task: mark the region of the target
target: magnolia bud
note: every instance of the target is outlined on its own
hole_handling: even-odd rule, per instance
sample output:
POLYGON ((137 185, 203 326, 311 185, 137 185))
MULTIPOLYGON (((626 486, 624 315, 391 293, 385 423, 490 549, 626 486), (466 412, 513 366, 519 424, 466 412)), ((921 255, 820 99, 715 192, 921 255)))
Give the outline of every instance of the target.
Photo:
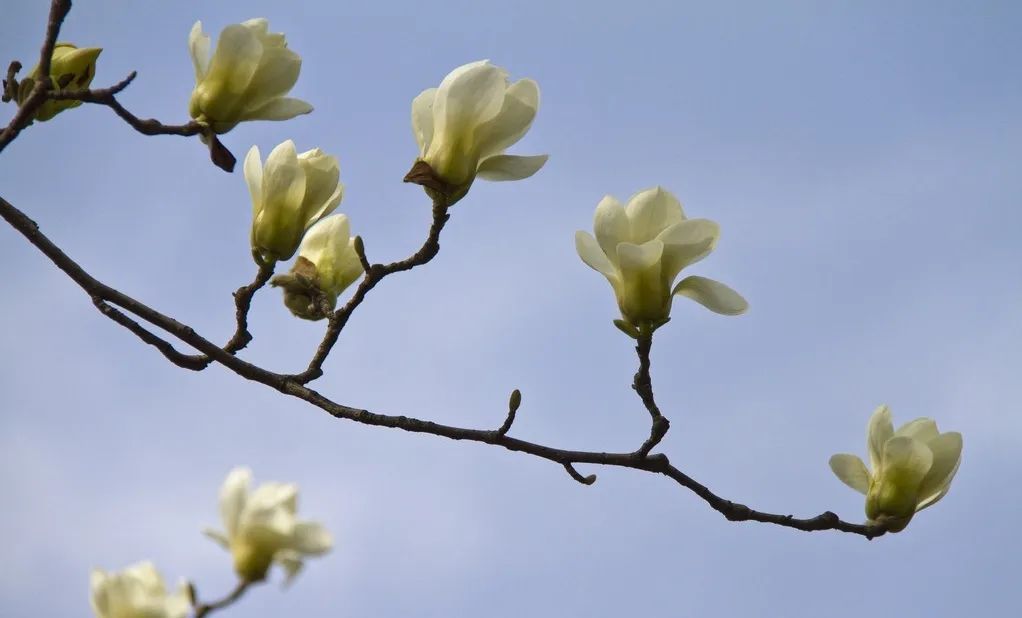
MULTIPOLYGON (((71 91, 88 89, 95 75, 97 59, 101 52, 102 48, 78 48, 71 43, 59 42, 55 46, 51 58, 50 77, 52 81, 52 88, 71 91)), ((79 106, 83 102, 74 100, 47 100, 37 109, 34 118, 39 121, 47 121, 62 111, 79 106)), ((18 105, 23 104, 40 78, 38 65, 36 66, 25 79, 20 82, 17 97, 18 105)))

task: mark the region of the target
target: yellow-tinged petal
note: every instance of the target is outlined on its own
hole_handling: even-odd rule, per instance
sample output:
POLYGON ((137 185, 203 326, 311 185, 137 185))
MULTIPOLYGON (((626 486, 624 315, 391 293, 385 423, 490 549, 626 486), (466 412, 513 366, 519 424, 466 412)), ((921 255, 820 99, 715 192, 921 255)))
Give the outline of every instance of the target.
POLYGON ((631 228, 631 241, 640 245, 655 238, 664 230, 676 223, 682 221, 684 217, 681 205, 675 196, 661 187, 657 186, 640 192, 633 196, 629 201, 625 209, 631 228))
POLYGON ((606 195, 598 204, 595 212, 593 225, 595 236, 603 251, 613 263, 617 265, 617 246, 623 242, 631 242, 630 233, 630 225, 623 206, 614 196, 606 195))
POLYGON ((921 510, 935 503, 943 497, 947 492, 960 464, 963 444, 961 433, 956 432, 946 432, 930 440, 927 445, 934 455, 932 465, 921 483, 919 501, 917 510, 921 510))
POLYGON ((438 88, 431 88, 421 92, 412 102, 412 125, 413 133, 420 150, 420 156, 424 156, 429 148, 434 132, 434 113, 433 106, 438 88))
POLYGON ((482 161, 477 171, 478 176, 484 179, 492 181, 507 181, 520 180, 530 177, 540 170, 548 159, 548 155, 521 156, 501 154, 492 156, 482 161))
POLYGON ((728 286, 715 280, 699 276, 689 276, 682 280, 674 289, 674 294, 687 297, 701 304, 712 311, 725 315, 739 315, 745 313, 748 308, 748 303, 740 294, 728 286))
POLYGON ((830 458, 829 464, 835 475, 844 483, 853 489, 865 495, 868 490, 870 479, 869 474, 863 462, 859 457, 849 454, 836 454, 830 458))
POLYGON ((894 433, 890 410, 885 404, 876 408, 870 418, 867 428, 867 445, 869 453, 871 470, 875 474, 880 470, 881 462, 885 443, 892 437, 894 433))
POLYGON ((616 269, 603 251, 596 239, 589 234, 583 231, 577 231, 575 236, 576 242, 576 250, 579 256, 587 265, 609 278, 616 277, 616 269))

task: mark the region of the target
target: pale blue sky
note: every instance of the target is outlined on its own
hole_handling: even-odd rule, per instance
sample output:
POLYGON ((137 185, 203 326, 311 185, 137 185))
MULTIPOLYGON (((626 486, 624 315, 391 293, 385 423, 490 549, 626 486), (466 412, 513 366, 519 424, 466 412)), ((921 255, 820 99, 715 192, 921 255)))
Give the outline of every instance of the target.
MULTIPOLYGON (((633 471, 581 468, 600 476, 592 488, 576 484, 557 465, 493 448, 347 423, 215 367, 196 375, 176 368, 97 313, 83 294, 10 228, 0 227, 4 326, 0 330, 0 481, 7 490, 0 525, 9 533, 0 580, 0 615, 13 617, 87 616, 88 571, 152 558, 168 578, 193 577, 205 599, 231 586, 229 557, 198 531, 217 522, 217 488, 232 465, 250 464, 258 480, 293 480, 302 486, 301 511, 335 531, 337 549, 309 566, 287 593, 272 585, 256 589, 224 616, 801 616, 814 617, 1003 615, 1017 610, 1022 558, 1022 380, 1022 70, 1022 5, 1014 2, 464 2, 123 2, 78 0, 61 39, 104 47, 95 84, 112 84, 134 68, 140 75, 121 100, 138 114, 183 123, 193 78, 185 40, 196 18, 213 34, 229 23, 264 15, 305 60, 294 94, 315 104, 315 113, 289 122, 243 124, 223 140, 240 158, 253 143, 265 152, 286 138, 339 155, 347 193, 341 206, 375 261, 403 257, 419 246, 430 211, 420 189, 399 182, 416 155, 408 117, 411 98, 463 62, 486 58, 540 84, 543 101, 534 128, 514 152, 551 154, 547 167, 527 182, 476 185, 455 211, 434 264, 382 282, 351 321, 316 388, 344 403, 474 427, 499 426, 508 393, 517 386, 525 395, 514 435, 562 447, 627 450, 640 444, 649 419, 629 387, 635 363, 630 341, 610 325, 617 312, 608 285, 574 256, 573 231, 589 228, 597 200, 661 184, 680 196, 689 215, 720 222, 722 242, 693 272, 726 281, 750 299, 748 315, 726 319, 680 299, 654 346, 653 378, 660 406, 674 423, 662 448, 681 468, 723 495, 760 509, 809 516, 830 508, 850 520, 862 519, 862 498, 835 480, 825 462, 835 452, 864 453, 864 424, 877 403, 890 403, 897 423, 927 415, 965 436, 964 461, 950 494, 901 533, 870 542, 854 536, 730 523, 669 481, 633 471)), ((103 108, 84 107, 28 130, 1 155, 0 190, 95 275, 220 341, 232 328, 231 291, 255 273, 248 252, 249 199, 242 176, 214 169, 197 139, 139 136, 103 108)), ((304 368, 323 327, 289 318, 275 290, 256 297, 248 358, 280 371, 304 368)), ((0 59, 34 63, 48 3, 19 1, 4 7, 0 59)))

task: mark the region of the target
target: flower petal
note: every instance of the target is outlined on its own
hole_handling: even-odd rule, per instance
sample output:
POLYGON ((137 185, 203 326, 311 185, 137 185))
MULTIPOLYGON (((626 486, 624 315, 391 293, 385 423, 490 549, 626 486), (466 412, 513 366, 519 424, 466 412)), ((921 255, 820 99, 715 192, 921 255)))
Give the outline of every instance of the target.
POLYGON ((927 446, 917 440, 904 436, 897 436, 890 439, 884 444, 880 476, 884 483, 891 483, 901 491, 919 490, 921 483, 931 468, 933 461, 933 453, 927 446))
POLYGON ((288 587, 301 570, 303 566, 302 556, 296 552, 288 550, 283 550, 276 553, 273 560, 278 563, 284 570, 286 574, 284 583, 284 587, 288 587))
POLYGON ((283 47, 270 47, 263 49, 258 68, 244 92, 243 96, 245 109, 250 110, 262 107, 267 103, 288 93, 296 83, 299 76, 302 62, 300 56, 290 49, 283 47))
POLYGON ((107 573, 99 569, 93 569, 90 573, 90 603, 93 610, 97 616, 102 617, 109 615, 110 611, 107 584, 109 577, 107 573))
POLYGON ((531 79, 523 79, 515 82, 507 88, 500 112, 490 121, 479 127, 475 140, 479 146, 480 157, 484 158, 502 152, 520 140, 529 130, 537 112, 539 104, 539 85, 531 79))
POLYGON ((859 457, 849 454, 837 454, 830 458, 829 465, 836 476, 844 483, 853 489, 865 495, 868 490, 870 477, 864 463, 859 457))
POLYGON ((922 417, 913 420, 905 424, 894 432, 894 436, 905 436, 927 443, 938 436, 939 434, 936 424, 932 419, 922 417))
POLYGON ((189 35, 189 49, 193 64, 196 79, 196 83, 202 80, 206 73, 209 65, 210 57, 210 47, 211 41, 210 37, 203 32, 201 21, 197 21, 193 26, 189 35))
POLYGON ((741 295, 726 285, 708 278, 697 276, 689 276, 682 280, 674 289, 673 294, 685 296, 701 304, 712 311, 725 315, 739 315, 746 312, 748 308, 748 303, 741 295))
POLYGON ((300 214, 296 211, 303 201, 306 189, 306 182, 304 170, 299 166, 294 141, 287 140, 273 149, 268 156, 263 169, 263 176, 262 197, 265 204, 275 204, 276 214, 287 217, 296 217, 300 214))
POLYGON ((220 490, 219 500, 220 512, 225 529, 228 538, 234 538, 237 532, 240 515, 245 507, 252 476, 251 470, 245 467, 238 467, 231 470, 225 480, 220 490))
POLYGON ((248 28, 240 24, 234 24, 226 27, 221 33, 215 50, 204 78, 218 83, 222 92, 233 93, 245 92, 260 65, 263 47, 256 35, 248 28))
POLYGON ((217 530, 210 528, 204 528, 202 531, 203 534, 218 544, 226 550, 230 551, 230 542, 227 536, 217 530))
POLYGON ((420 156, 424 156, 432 140, 434 132, 434 102, 438 88, 430 88, 420 93, 412 102, 412 115, 411 120, 413 133, 420 150, 420 156))
POLYGON ((245 179, 248 186, 253 206, 253 215, 255 216, 262 207, 262 185, 263 173, 261 159, 261 155, 258 146, 253 145, 248 152, 243 163, 243 170, 245 179))
POLYGON ((496 155, 483 160, 477 170, 477 175, 484 179, 492 181, 508 181, 525 179, 533 175, 542 168, 548 159, 548 155, 523 156, 509 155, 496 155))
POLYGON ((350 223, 348 217, 343 214, 336 214, 322 219, 311 227, 303 238, 298 254, 318 265, 324 255, 331 254, 348 245, 350 236, 350 223))
POLYGON ((640 244, 655 238, 658 234, 673 224, 685 220, 681 204, 674 195, 660 187, 656 186, 638 193, 631 198, 625 208, 630 224, 632 242, 640 244))
POLYGON ((613 196, 607 195, 599 202, 594 215, 594 222, 593 226, 596 239, 604 252, 613 263, 617 264, 617 245, 623 242, 630 242, 630 226, 623 205, 613 196))
POLYGON ((672 224, 656 237, 665 244, 662 275, 671 284, 682 269, 700 260, 711 252, 715 248, 719 235, 719 226, 715 222, 705 219, 689 219, 672 224))
POLYGON ((502 107, 507 83, 506 72, 484 60, 467 64, 455 69, 443 79, 439 87, 434 102, 435 133, 451 137, 455 140, 468 138, 477 126, 495 117, 502 107))
POLYGON ((257 120, 278 121, 287 120, 313 111, 313 106, 307 102, 299 99, 282 97, 271 100, 260 107, 245 112, 240 119, 245 120, 257 120))
POLYGON ((616 270, 614 266, 603 251, 596 239, 586 232, 582 231, 577 231, 575 237, 575 244, 577 253, 584 263, 609 278, 613 277, 617 277, 616 270))
POLYGON ((305 555, 321 555, 331 550, 334 543, 332 535, 321 524, 313 522, 299 522, 295 525, 291 548, 305 555))
POLYGON ((923 480, 920 489, 918 510, 928 507, 940 500, 947 492, 960 464, 963 444, 961 433, 956 432, 946 432, 931 440, 927 445, 933 453, 933 463, 923 480))
POLYGON ((867 446, 869 453, 871 469, 874 475, 879 472, 885 442, 893 437, 894 433, 890 410, 885 404, 876 408, 870 418, 867 429, 867 446))
POLYGON ((618 264, 622 272, 623 277, 627 279, 631 276, 636 276, 657 264, 661 258, 663 251, 663 243, 655 239, 641 245, 624 242, 617 245, 618 264))

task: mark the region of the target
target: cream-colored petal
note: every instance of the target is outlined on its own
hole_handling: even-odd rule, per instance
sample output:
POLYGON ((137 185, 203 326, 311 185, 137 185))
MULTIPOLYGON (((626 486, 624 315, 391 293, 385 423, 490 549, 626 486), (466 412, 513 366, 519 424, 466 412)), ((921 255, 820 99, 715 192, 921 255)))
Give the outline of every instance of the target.
POLYGON ((612 263, 617 263, 617 245, 623 242, 630 242, 630 225, 622 205, 614 196, 606 195, 599 203, 595 212, 593 225, 595 237, 601 247, 612 263))
POLYGON ((542 168, 548 159, 548 155, 525 156, 507 155, 494 155, 482 161, 477 171, 478 177, 492 181, 508 181, 525 179, 533 175, 542 168))
POLYGON ((475 140, 479 146, 480 157, 483 158, 500 153, 519 141, 528 131, 532 124, 539 106, 539 88, 535 81, 528 79, 521 79, 510 85, 507 89, 501 110, 495 118, 479 127, 475 140))
POLYGON ((446 76, 438 88, 434 103, 435 133, 455 138, 454 142, 470 137, 476 127, 496 116, 502 107, 507 83, 506 72, 484 60, 460 66, 446 76))
POLYGON ((145 561, 130 566, 123 571, 123 576, 128 579, 133 581, 133 584, 147 595, 156 597, 163 596, 166 592, 164 581, 154 564, 150 561, 145 561))
POLYGON ((191 597, 187 584, 182 583, 174 593, 167 596, 164 605, 164 616, 160 618, 186 618, 190 613, 192 608, 191 597))
POLYGON ((303 568, 303 561, 301 555, 296 552, 287 550, 279 551, 273 559, 284 569, 286 576, 285 575, 284 587, 288 587, 303 568))
POLYGON ((663 243, 657 240, 652 240, 641 245, 630 243, 621 243, 617 245, 618 264, 625 279, 643 272, 657 264, 661 258, 663 251, 663 243))
POLYGON ((197 82, 201 81, 205 75, 209 65, 210 57, 210 49, 211 41, 210 37, 203 32, 201 21, 196 21, 189 34, 189 51, 192 59, 195 76, 197 82))
POLYGON ((246 505, 252 474, 247 467, 236 467, 229 472, 220 490, 219 499, 220 513, 227 537, 233 539, 236 535, 240 516, 246 505))
POLYGON ((322 219, 311 227, 303 238, 298 254, 316 264, 319 264, 323 257, 336 251, 340 248, 348 244, 350 236, 350 223, 348 217, 343 214, 336 214, 322 219))
MULTIPOLYGON (((255 34, 241 24, 234 24, 226 27, 221 33, 216 48, 204 78, 218 82, 220 92, 239 94, 245 92, 258 68, 263 51, 263 47, 255 34)), ((220 117, 219 113, 213 117, 220 117)))
POLYGON ((670 225, 656 237, 665 244, 663 263, 663 277, 670 285, 682 269, 700 260, 711 252, 715 248, 719 235, 719 227, 715 222, 705 219, 688 219, 670 225))
POLYGON ((598 272, 609 278, 616 277, 616 269, 603 251, 596 239, 586 232, 582 231, 577 231, 575 237, 575 244, 577 253, 583 262, 598 272))
POLYGON ((933 463, 933 453, 926 445, 909 437, 897 436, 890 439, 884 444, 880 476, 884 482, 891 482, 903 489, 915 489, 917 492, 933 463))
POLYGON ((413 101, 411 119, 413 133, 420 151, 420 157, 425 155, 433 138, 434 130, 434 111, 433 106, 438 88, 430 88, 420 93, 413 101))
POLYGON ((207 527, 202 530, 203 534, 218 544, 223 548, 229 551, 230 549, 230 542, 227 536, 217 530, 207 527))
POLYGON ((935 503, 943 497, 947 492, 960 464, 963 444, 961 433, 955 432, 946 432, 930 440, 927 444, 933 454, 933 464, 921 484, 919 497, 920 501, 917 510, 921 510, 935 503))
POLYGON ((303 202, 302 215, 306 220, 305 227, 306 229, 322 217, 332 211, 340 202, 343 189, 339 182, 340 170, 338 160, 334 157, 323 152, 317 148, 298 155, 299 164, 306 173, 306 191, 303 202))
POLYGON ((875 409, 868 423, 867 430, 867 444, 870 460, 871 469, 874 475, 879 471, 883 452, 884 445, 894 434, 893 425, 889 408, 884 404, 875 409))
POLYGON ((293 515, 296 510, 298 487, 291 483, 267 482, 262 484, 253 491, 248 500, 249 509, 260 510, 267 510, 282 509, 293 515))
POLYGON ((632 197, 625 208, 630 224, 632 242, 640 244, 655 238, 661 232, 673 224, 684 220, 683 210, 680 203, 675 196, 661 187, 657 186, 640 192, 632 197))
POLYGON ((305 101, 294 98, 281 97, 273 99, 261 106, 243 113, 240 120, 255 120, 278 121, 291 119, 300 115, 311 113, 314 109, 312 105, 305 101))
POLYGON ((261 108, 267 103, 288 93, 297 81, 300 71, 302 62, 300 56, 288 48, 268 48, 263 50, 258 68, 244 93, 244 110, 251 110, 261 108))
POLYGON ((93 569, 90 573, 90 604, 94 613, 99 618, 108 618, 110 611, 110 605, 108 597, 107 584, 109 577, 107 573, 99 569, 93 569))
POLYGON ((853 489, 865 495, 868 490, 870 478, 864 463, 859 457, 849 454, 836 454, 830 458, 829 465, 836 476, 844 483, 853 489))
POLYGON ((723 283, 708 278, 697 276, 689 276, 684 279, 675 287, 673 294, 687 297, 701 304, 712 311, 725 315, 739 315, 745 313, 748 308, 748 303, 741 295, 723 283))
POLYGON ((906 423, 896 430, 894 436, 907 436, 925 443, 937 437, 939 434, 936 424, 932 419, 921 417, 906 423))
POLYGON ((253 145, 248 152, 243 163, 243 172, 250 194, 253 207, 253 215, 255 216, 262 207, 262 185, 263 173, 261 159, 261 155, 258 146, 253 145))
POLYGON ((313 522, 299 522, 295 525, 291 548, 305 555, 321 555, 331 550, 334 543, 333 537, 321 524, 313 522))
POLYGON ((263 177, 262 196, 264 204, 273 206, 278 209, 277 216, 296 217, 300 214, 297 211, 303 201, 306 189, 306 182, 304 170, 299 166, 294 141, 287 140, 273 149, 267 157, 263 170, 263 177))

